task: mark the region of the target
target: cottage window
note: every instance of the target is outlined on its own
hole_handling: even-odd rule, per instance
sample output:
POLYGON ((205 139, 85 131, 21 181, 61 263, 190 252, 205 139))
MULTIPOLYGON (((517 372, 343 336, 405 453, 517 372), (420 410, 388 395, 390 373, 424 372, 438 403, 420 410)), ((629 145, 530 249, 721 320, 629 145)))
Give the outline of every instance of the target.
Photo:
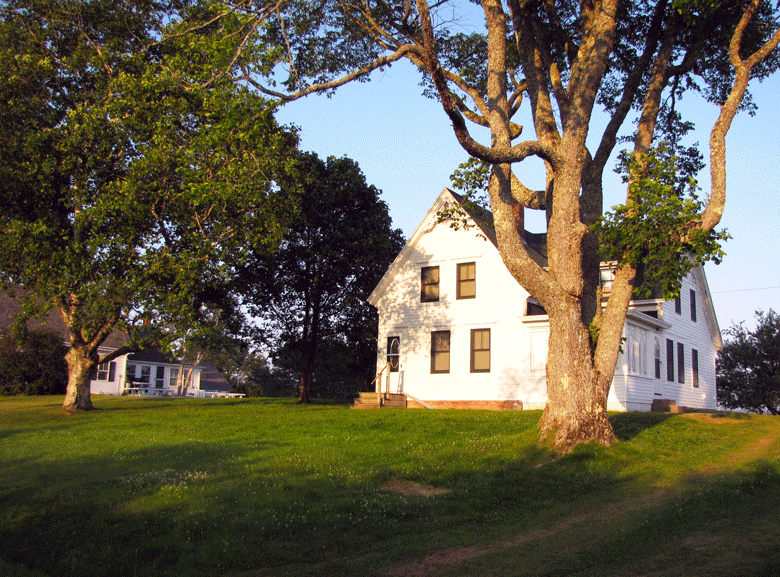
POLYGON ((169 372, 168 387, 173 389, 178 387, 179 373, 179 367, 171 368, 170 367, 169 372))
POLYGON ((675 378, 674 367, 674 342, 669 339, 666 340, 667 368, 667 381, 674 382, 675 378))
POLYGON ((126 379, 128 383, 132 383, 136 381, 136 369, 137 371, 136 365, 132 364, 128 364, 126 372, 126 379))
POLYGON ((439 300, 439 266, 433 266, 431 267, 422 267, 421 272, 421 302, 435 302, 439 300))
POLYGON ((683 343, 677 343, 677 377, 678 383, 683 384, 685 381, 684 350, 684 346, 683 343))
POLYGON ((115 378, 116 368, 116 362, 109 362, 107 363, 102 363, 98 366, 96 380, 101 381, 114 382, 115 378))
POLYGON ((475 262, 457 264, 457 299, 462 299, 475 298, 476 294, 475 267, 475 262))
POLYGON ((450 367, 450 331, 435 331, 431 333, 431 373, 449 373, 450 367))
POLYGON ((387 338, 387 362, 389 365, 390 372, 399 372, 400 348, 400 338, 397 336, 391 336, 387 338))
POLYGON ((699 388, 699 377, 698 350, 692 348, 691 353, 692 374, 693 388, 699 388))
POLYGON ((490 329, 471 329, 471 348, 470 369, 472 373, 483 372, 490 372, 490 329))
POLYGON ((696 294, 694 290, 690 290, 690 309, 691 319, 694 323, 697 321, 696 298, 696 294))
POLYGON ((141 366, 141 373, 140 378, 137 380, 142 383, 147 384, 150 382, 151 370, 151 366, 141 366))

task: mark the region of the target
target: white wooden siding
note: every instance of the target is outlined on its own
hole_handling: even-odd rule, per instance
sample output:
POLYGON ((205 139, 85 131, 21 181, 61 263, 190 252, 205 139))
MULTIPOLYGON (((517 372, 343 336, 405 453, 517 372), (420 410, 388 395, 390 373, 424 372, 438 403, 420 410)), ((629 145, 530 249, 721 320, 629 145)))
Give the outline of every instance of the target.
MULTIPOLYGON (((505 267, 495 246, 481 236, 478 228, 455 230, 446 223, 436 223, 436 213, 451 197, 446 189, 442 194, 369 299, 379 309, 377 372, 385 366, 387 337, 400 336, 399 372, 383 376, 381 386, 427 401, 521 401, 526 409, 543 408, 546 400, 545 368, 549 328, 546 316, 525 316, 528 293, 511 276, 505 267), (470 330, 488 327, 491 331, 491 370, 487 373, 470 373, 470 330), (430 374, 431 331, 450 330, 450 372, 442 374, 430 374), (476 263, 476 298, 456 299, 457 263, 476 263), (421 267, 439 266, 439 302, 421 302, 421 267)), ((629 319, 625 331, 644 336, 645 347, 633 351, 635 369, 641 357, 646 369, 630 371, 626 352, 620 355, 608 401, 609 410, 648 410, 655 398, 674 399, 678 405, 702 408, 715 408, 715 350, 709 310, 705 312, 705 287, 700 287, 692 273, 682 282, 682 315, 675 314, 673 302, 659 304, 658 320, 638 315, 629 319), (666 338, 675 341, 685 345, 685 384, 676 383, 677 370, 675 357, 675 383, 666 381, 666 338), (699 351, 699 388, 694 389, 692 383, 691 348, 699 351), (661 379, 655 379, 655 338, 661 339, 661 379), (696 290, 697 321, 690 321, 690 289, 696 290)))

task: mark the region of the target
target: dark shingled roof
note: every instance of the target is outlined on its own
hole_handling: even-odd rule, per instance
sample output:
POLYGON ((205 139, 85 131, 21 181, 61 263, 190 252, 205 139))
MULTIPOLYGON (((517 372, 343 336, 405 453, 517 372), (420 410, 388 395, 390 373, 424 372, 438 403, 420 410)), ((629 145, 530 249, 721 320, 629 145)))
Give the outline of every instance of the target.
MULTIPOLYGON (((23 314, 21 300, 25 290, 20 287, 12 287, 8 291, 0 290, 0 331, 10 330, 17 317, 23 314)), ((30 330, 41 329, 51 331, 59 335, 65 344, 69 342, 69 332, 56 310, 52 308, 43 318, 30 318, 25 325, 30 330)), ((100 347, 115 349, 127 344, 128 338, 124 331, 114 330, 100 347)))
MULTIPOLYGON (((484 236, 492 242, 497 248, 497 240, 495 230, 493 215, 491 211, 474 203, 463 205, 463 196, 451 191, 450 192, 463 209, 475 222, 484 236)), ((529 254, 541 267, 547 267, 547 237, 546 233, 534 233, 524 230, 524 240, 529 254)))

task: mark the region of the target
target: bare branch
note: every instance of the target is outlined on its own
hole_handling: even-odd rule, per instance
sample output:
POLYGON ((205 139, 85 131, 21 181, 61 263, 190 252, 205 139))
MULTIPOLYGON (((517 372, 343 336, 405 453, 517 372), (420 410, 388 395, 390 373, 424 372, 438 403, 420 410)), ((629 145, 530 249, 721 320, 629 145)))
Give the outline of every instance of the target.
POLYGON ((700 226, 705 230, 712 230, 720 221, 724 210, 726 194, 726 147, 725 138, 734 117, 740 106, 747 88, 752 68, 771 53, 780 43, 780 27, 762 47, 744 61, 739 56, 743 34, 748 24, 758 7, 760 0, 753 0, 744 13, 737 26, 731 40, 729 51, 730 60, 735 69, 735 80, 731 91, 726 101, 721 107, 721 112, 712 129, 710 140, 710 158, 711 192, 709 203, 703 213, 700 226))

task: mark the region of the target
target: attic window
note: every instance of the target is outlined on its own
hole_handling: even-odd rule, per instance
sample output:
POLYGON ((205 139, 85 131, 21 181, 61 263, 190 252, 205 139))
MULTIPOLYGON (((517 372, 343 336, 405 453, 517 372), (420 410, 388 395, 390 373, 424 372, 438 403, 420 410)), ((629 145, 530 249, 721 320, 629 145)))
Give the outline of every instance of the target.
POLYGON ((547 313, 543 306, 537 301, 532 298, 527 298, 527 305, 526 316, 534 316, 547 315, 547 313))
POLYGON ((435 302, 439 300, 439 266, 434 266, 430 267, 421 267, 421 302, 435 302))
POLYGON ((475 277, 475 262, 457 264, 457 299, 462 299, 475 298, 476 294, 475 293, 476 284, 475 277))

